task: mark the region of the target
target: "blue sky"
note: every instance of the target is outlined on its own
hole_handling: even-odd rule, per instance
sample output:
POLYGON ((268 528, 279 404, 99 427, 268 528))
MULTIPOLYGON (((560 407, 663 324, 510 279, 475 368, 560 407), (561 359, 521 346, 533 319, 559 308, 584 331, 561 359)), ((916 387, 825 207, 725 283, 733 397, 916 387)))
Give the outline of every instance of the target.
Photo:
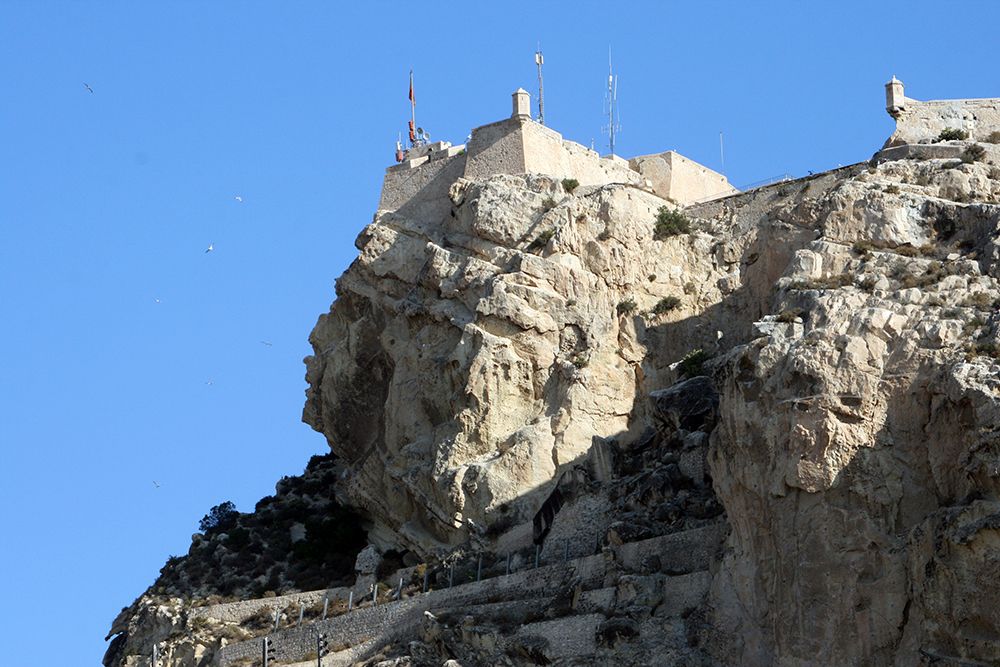
POLYGON ((209 507, 229 498, 246 511, 284 474, 298 474, 311 454, 326 451, 325 440, 300 422, 308 332, 334 297, 333 282, 354 257, 353 240, 371 218, 397 133, 406 130, 408 69, 415 68, 418 122, 436 138, 461 143, 471 127, 506 117, 514 88, 536 89, 533 53, 539 41, 545 54, 546 123, 570 139, 602 148, 602 106, 609 44, 614 48, 622 126, 617 153, 628 156, 673 148, 718 170, 720 130, 726 135, 726 173, 737 186, 785 173, 800 175, 870 158, 892 130, 881 87, 895 73, 915 99, 1000 96, 995 48, 999 6, 989 3, 689 3, 366 3, 343 7, 324 2, 50 2, 3 0, 0 4, 0 441, 2 451, 0 585, 6 596, 0 614, 8 638, 4 664, 32 664, 57 615, 69 665, 99 665, 110 620, 151 582, 168 555, 185 553, 192 533, 209 507))

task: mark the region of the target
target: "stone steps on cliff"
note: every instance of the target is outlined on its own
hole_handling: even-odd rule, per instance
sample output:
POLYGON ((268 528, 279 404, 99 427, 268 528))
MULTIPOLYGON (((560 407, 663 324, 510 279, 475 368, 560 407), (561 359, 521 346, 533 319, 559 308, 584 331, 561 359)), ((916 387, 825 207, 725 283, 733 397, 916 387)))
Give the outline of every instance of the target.
MULTIPOLYGON (((487 616, 509 612, 532 605, 545 610, 558 595, 577 590, 575 606, 565 618, 604 617, 611 612, 623 594, 620 585, 605 586, 605 578, 612 572, 635 572, 637 577, 653 577, 655 582, 632 582, 639 587, 662 586, 662 606, 675 616, 698 604, 710 581, 709 564, 723 537, 723 525, 713 525, 609 548, 603 553, 417 595, 393 602, 358 607, 348 613, 271 633, 278 660, 295 661, 315 650, 316 632, 326 633, 331 646, 343 649, 332 655, 329 664, 336 665, 341 660, 355 661, 366 652, 392 641, 419 633, 425 613, 479 613, 487 616)), ((241 658, 253 658, 260 653, 260 638, 232 644, 220 650, 220 663, 223 667, 241 658)), ((551 619, 537 623, 550 623, 564 619, 551 619)))

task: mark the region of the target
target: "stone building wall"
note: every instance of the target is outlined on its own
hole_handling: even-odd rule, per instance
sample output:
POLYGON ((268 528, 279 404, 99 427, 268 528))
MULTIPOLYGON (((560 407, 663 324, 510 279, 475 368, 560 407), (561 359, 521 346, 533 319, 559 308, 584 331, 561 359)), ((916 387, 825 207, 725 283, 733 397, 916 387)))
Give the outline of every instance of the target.
POLYGON ((726 196, 738 192, 728 181, 725 176, 685 157, 674 151, 668 151, 663 153, 635 157, 629 160, 629 165, 649 181, 655 194, 682 204, 688 204, 713 198, 726 196))
POLYGON ((683 205, 736 192, 725 177, 673 151, 626 160, 616 156, 605 157, 577 143, 565 140, 560 133, 524 117, 517 116, 474 128, 467 145, 455 147, 442 143, 419 147, 410 151, 407 160, 387 168, 378 209, 384 211, 410 208, 405 213, 410 217, 441 214, 440 208, 448 206, 448 188, 460 178, 481 179, 497 174, 542 174, 558 179, 574 179, 584 186, 624 183, 650 188, 657 195, 683 205), (430 207, 436 210, 411 210, 415 207, 430 207))
POLYGON ((934 142, 943 129, 959 129, 967 131, 970 139, 981 141, 985 139, 993 132, 1000 131, 1000 98, 966 99, 922 101, 904 97, 904 104, 901 110, 896 113, 896 130, 886 143, 886 147, 907 144, 934 142))

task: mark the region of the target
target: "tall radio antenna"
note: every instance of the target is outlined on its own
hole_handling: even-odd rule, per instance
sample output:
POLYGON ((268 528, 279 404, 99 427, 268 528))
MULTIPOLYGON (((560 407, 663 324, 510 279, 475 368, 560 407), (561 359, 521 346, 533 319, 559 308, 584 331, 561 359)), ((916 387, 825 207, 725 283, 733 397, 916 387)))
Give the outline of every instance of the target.
POLYGON ((411 67, 409 75, 409 92, 408 96, 411 107, 411 118, 409 121, 409 136, 410 146, 413 147, 417 145, 417 139, 415 121, 415 103, 413 70, 411 67))
POLYGON ((719 133, 720 148, 721 172, 721 173, 725 174, 725 163, 724 152, 723 137, 723 133, 721 130, 719 133))
POLYGON ((617 77, 613 72, 611 48, 609 45, 609 65, 608 88, 606 97, 607 111, 609 119, 609 123, 605 129, 609 137, 610 155, 615 155, 615 140, 616 134, 620 132, 621 128, 618 120, 617 97, 617 77))
POLYGON ((538 49, 535 54, 535 62, 537 66, 538 74, 538 87, 539 91, 538 96, 538 120, 539 124, 544 125, 543 83, 542 68, 544 61, 539 42, 538 49))

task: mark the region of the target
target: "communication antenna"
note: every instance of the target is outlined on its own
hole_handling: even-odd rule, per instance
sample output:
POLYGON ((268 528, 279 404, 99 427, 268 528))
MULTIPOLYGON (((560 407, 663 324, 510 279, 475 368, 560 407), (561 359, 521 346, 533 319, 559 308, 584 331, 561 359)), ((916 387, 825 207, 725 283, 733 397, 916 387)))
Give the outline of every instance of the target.
POLYGON ((411 106, 411 118, 409 122, 409 138, 411 147, 416 146, 417 142, 415 119, 415 102, 413 78, 413 71, 411 67, 409 78, 409 99, 411 106))
POLYGON ((621 130, 620 124, 618 120, 619 113, 617 107, 617 76, 613 74, 613 69, 611 53, 611 48, 609 45, 609 66, 608 87, 606 97, 606 112, 609 118, 609 122, 605 129, 609 137, 610 155, 615 155, 615 137, 621 130))
POLYGON ((540 43, 535 54, 535 62, 537 66, 538 74, 538 87, 539 91, 538 96, 538 120, 539 124, 544 125, 543 83, 542 66, 544 62, 543 54, 540 49, 540 43))
POLYGON ((722 172, 724 175, 725 171, 724 148, 723 139, 723 132, 721 131, 719 132, 720 148, 720 156, 722 168, 722 172))

